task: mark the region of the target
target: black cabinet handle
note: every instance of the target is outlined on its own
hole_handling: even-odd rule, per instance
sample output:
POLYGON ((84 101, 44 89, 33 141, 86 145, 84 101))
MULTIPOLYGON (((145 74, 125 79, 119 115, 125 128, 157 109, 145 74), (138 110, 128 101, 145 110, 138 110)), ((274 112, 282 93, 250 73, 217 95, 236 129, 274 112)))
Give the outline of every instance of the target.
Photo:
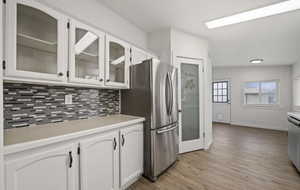
POLYGON ((72 168, 73 161, 72 152, 70 150, 69 155, 69 168, 72 168))
POLYGON ((60 72, 59 71, 58 76, 63 76, 63 74, 64 73, 60 72))
POLYGON ((108 82, 110 82, 110 79, 105 80, 108 82))
POLYGON ((115 151, 117 146, 116 138, 114 138, 113 147, 115 151))
POLYGON ((125 139, 123 133, 122 135, 122 145, 123 147, 125 143, 125 139))
POLYGON ((181 111, 183 110, 178 110, 179 113, 183 112, 181 111))
POLYGON ((102 78, 98 80, 101 82, 104 80, 102 78))

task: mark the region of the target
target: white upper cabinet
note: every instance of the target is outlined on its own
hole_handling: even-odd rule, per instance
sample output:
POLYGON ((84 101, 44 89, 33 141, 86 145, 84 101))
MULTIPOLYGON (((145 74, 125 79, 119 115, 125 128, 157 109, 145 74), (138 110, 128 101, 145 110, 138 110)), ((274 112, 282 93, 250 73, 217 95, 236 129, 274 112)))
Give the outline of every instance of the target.
POLYGON ((132 46, 131 53, 131 64, 134 64, 132 65, 142 63, 144 61, 148 59, 148 53, 140 49, 133 47, 132 46))
POLYGON ((68 46, 67 18, 61 14, 38 3, 32 0, 8 0, 6 8, 6 48, 7 52, 6 56, 7 60, 5 73, 7 77, 18 77, 30 79, 34 79, 56 81, 66 81, 67 77, 66 75, 68 46))
POLYGON ((70 60, 69 68, 70 76, 70 82, 84 83, 89 84, 93 84, 103 86, 104 84, 104 56, 105 48, 104 50, 105 40, 105 33, 102 32, 87 25, 71 19, 70 24, 70 35, 69 40, 70 60))
POLYGON ((26 154, 26 156, 18 157, 14 160, 7 161, 5 165, 6 178, 6 190, 75 190, 77 185, 76 173, 78 170, 76 163, 76 146, 72 145, 67 145, 49 149, 45 151, 40 151, 36 153, 32 154, 33 153, 26 154))
POLYGON ((124 89, 129 88, 129 68, 130 64, 137 64, 152 57, 149 53, 138 48, 132 47, 126 42, 105 33, 95 28, 71 18, 33 0, 8 0, 5 6, 5 26, 6 30, 5 37, 5 79, 8 80, 34 82, 49 84, 68 84, 81 86, 85 85, 99 87, 124 89))
POLYGON ((106 63, 105 84, 108 86, 124 88, 129 88, 129 76, 130 54, 130 45, 125 42, 111 36, 107 35, 106 38, 106 63))

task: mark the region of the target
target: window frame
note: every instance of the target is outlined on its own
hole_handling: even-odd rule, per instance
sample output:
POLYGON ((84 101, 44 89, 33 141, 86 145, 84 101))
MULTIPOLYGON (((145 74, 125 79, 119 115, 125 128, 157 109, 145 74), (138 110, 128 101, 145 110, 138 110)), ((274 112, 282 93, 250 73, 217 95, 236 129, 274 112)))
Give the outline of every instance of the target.
MULTIPOLYGON (((221 80, 220 81, 216 81, 212 82, 212 103, 229 103, 229 81, 221 80), (222 90, 226 89, 226 93, 227 91, 226 95, 216 95, 214 93, 214 84, 217 83, 224 83, 228 84, 226 86, 226 88, 221 88, 221 90, 222 90), (222 96, 220 97, 226 96, 227 101, 215 101, 214 98, 215 96, 217 97, 222 96)), ((216 87, 217 91, 219 90, 218 86, 217 89, 216 87)))
POLYGON ((280 106, 280 81, 279 79, 275 79, 273 80, 263 80, 251 81, 247 81, 243 82, 242 91, 243 100, 243 104, 244 106, 248 106, 267 107, 276 107, 280 106), (263 94, 270 94, 268 93, 262 93, 261 90, 261 84, 265 82, 275 82, 276 84, 276 103, 272 104, 267 104, 261 103, 261 98, 263 94), (256 83, 254 82, 259 83, 259 94, 258 92, 259 98, 259 103, 257 104, 247 104, 246 99, 245 91, 245 87, 246 83, 256 83))
POLYGON ((297 94, 296 93, 296 83, 298 80, 300 84, 300 74, 298 77, 297 75, 294 79, 293 77, 293 107, 295 111, 300 111, 300 105, 297 105, 296 102, 295 98, 297 94))

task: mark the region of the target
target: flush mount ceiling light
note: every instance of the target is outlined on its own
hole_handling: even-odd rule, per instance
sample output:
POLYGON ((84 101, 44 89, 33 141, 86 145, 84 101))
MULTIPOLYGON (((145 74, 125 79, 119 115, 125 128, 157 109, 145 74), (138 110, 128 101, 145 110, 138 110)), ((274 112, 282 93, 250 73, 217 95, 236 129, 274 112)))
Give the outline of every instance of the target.
POLYGON ((260 8, 244 12, 230 16, 210 21, 205 23, 208 28, 211 29, 229 25, 235 24, 252 20, 260 18, 266 17, 283 13, 300 9, 300 0, 287 0, 287 1, 260 8))
POLYGON ((254 59, 250 60, 250 63, 255 64, 259 64, 263 62, 265 60, 261 59, 254 59))

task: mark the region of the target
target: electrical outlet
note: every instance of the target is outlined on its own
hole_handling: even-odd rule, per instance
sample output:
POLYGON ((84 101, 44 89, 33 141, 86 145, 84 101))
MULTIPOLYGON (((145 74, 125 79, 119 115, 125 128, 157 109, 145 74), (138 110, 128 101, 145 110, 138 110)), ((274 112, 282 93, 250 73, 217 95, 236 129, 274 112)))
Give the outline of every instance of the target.
POLYGON ((65 104, 72 104, 72 94, 67 94, 69 95, 65 95, 65 104))

